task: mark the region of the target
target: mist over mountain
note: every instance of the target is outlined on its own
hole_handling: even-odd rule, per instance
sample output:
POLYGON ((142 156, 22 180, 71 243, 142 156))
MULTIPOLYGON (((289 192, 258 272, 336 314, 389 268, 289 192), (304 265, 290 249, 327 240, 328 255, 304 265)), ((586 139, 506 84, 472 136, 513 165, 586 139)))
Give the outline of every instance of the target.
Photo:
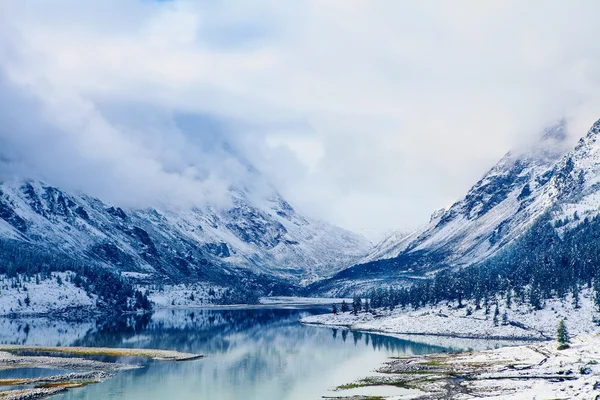
MULTIPOLYGON (((441 271, 457 271, 463 268, 488 262, 504 251, 510 251, 512 245, 520 246, 519 241, 542 217, 546 218, 558 233, 566 238, 583 221, 590 221, 596 217, 600 209, 597 183, 600 179, 600 162, 597 146, 600 121, 596 122, 574 148, 569 149, 566 132, 566 122, 562 119, 559 123, 543 131, 538 140, 528 151, 509 152, 476 183, 464 197, 445 210, 436 211, 427 224, 408 235, 399 236, 393 235, 380 242, 360 264, 339 273, 332 278, 315 284, 315 290, 337 293, 350 293, 375 287, 383 284, 404 286, 427 277, 432 278, 441 271)), ((542 265, 533 268, 543 269, 542 265)))

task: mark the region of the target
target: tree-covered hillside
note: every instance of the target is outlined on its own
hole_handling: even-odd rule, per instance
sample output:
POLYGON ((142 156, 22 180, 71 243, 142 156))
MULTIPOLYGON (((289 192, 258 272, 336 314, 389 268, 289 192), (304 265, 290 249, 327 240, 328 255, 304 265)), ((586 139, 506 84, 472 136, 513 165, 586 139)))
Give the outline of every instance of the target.
POLYGON ((585 287, 594 288, 596 304, 600 307, 600 216, 579 220, 577 213, 572 217, 577 224, 574 228, 561 232, 561 226, 570 221, 552 221, 548 212, 533 224, 529 231, 497 255, 479 264, 460 269, 446 269, 436 274, 434 278, 422 280, 409 287, 372 290, 368 295, 372 307, 384 307, 407 306, 419 307, 446 301, 456 301, 459 307, 467 300, 474 300, 476 307, 488 307, 501 301, 503 305, 509 307, 512 302, 528 303, 535 309, 543 309, 545 300, 551 298, 565 298, 569 295, 577 304, 581 288, 585 287))

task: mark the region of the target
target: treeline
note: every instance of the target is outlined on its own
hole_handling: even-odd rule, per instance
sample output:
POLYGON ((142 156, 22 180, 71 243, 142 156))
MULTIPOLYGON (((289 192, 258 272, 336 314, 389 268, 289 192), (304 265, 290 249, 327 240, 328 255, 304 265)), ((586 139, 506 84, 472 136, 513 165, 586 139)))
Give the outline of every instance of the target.
POLYGON ((244 304, 259 304, 260 297, 258 291, 240 286, 225 289, 221 294, 214 295, 216 296, 211 299, 213 304, 225 305, 244 304))
POLYGON ((499 254, 480 264, 456 270, 449 269, 439 272, 433 279, 425 279, 409 287, 372 290, 362 296, 368 299, 371 308, 386 307, 390 308, 411 306, 417 308, 442 302, 456 302, 460 308, 466 300, 473 301, 478 309, 485 306, 487 312, 493 303, 497 305, 501 299, 509 309, 513 302, 526 303, 537 309, 542 309, 546 300, 552 298, 565 298, 570 294, 575 307, 579 307, 581 288, 593 288, 595 304, 600 312, 600 216, 580 220, 576 227, 560 235, 551 223, 548 213, 535 222, 529 231, 499 254))
POLYGON ((142 310, 151 310, 152 306, 146 294, 136 290, 127 279, 108 269, 94 264, 90 265, 80 260, 74 259, 63 253, 51 252, 26 243, 12 240, 0 240, 0 274, 4 274, 11 278, 23 278, 27 280, 34 279, 38 281, 52 278, 52 272, 65 272, 69 271, 73 273, 71 279, 73 284, 84 289, 87 293, 92 293, 98 296, 98 308, 112 312, 120 312, 142 310))

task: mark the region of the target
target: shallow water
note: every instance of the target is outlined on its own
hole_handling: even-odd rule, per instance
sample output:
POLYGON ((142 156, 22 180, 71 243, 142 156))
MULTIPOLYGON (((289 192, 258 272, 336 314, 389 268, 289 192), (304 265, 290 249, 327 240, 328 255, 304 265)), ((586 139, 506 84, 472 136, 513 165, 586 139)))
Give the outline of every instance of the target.
POLYGON ((11 379, 34 378, 47 377, 69 373, 75 371, 61 369, 41 368, 15 368, 17 369, 0 370, 0 379, 11 379))
POLYGON ((205 354, 208 358, 186 362, 143 361, 146 368, 119 373, 116 377, 99 384, 71 390, 55 399, 66 400, 146 399, 209 400, 301 400, 318 399, 337 386, 368 375, 390 357, 454 350, 430 344, 423 344, 375 334, 301 325, 298 321, 301 317, 328 311, 322 308, 284 309, 265 309, 203 310, 160 310, 153 315, 107 322, 97 321, 64 322, 40 319, 0 321, 0 342, 22 344, 133 347, 166 349, 205 354), (23 334, 25 324, 27 333, 23 334))

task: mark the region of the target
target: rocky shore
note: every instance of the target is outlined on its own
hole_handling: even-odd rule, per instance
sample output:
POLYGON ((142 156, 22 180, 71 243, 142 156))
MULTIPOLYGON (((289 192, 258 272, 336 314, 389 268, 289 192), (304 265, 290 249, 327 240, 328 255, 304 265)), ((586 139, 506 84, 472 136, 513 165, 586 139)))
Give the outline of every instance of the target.
POLYGON ((79 372, 70 372, 58 375, 35 378, 18 378, 0 379, 0 386, 11 388, 0 392, 0 399, 21 400, 43 399, 63 392, 72 388, 98 383, 112 377, 120 371, 143 368, 139 365, 116 362, 106 362, 83 358, 89 356, 104 355, 118 357, 145 357, 161 361, 189 361, 202 358, 202 355, 163 350, 144 349, 108 348, 74 347, 51 347, 8 345, 0 345, 0 370, 29 368, 58 369, 79 372), (55 354, 58 356, 49 356, 45 354, 55 354))
MULTIPOLYGON (((445 399, 471 399, 475 398, 498 399, 574 399, 596 400, 600 398, 600 334, 590 334, 574 338, 569 348, 564 350, 557 350, 559 344, 553 341, 541 342, 513 347, 505 347, 493 350, 450 354, 438 354, 392 359, 377 371, 377 376, 367 377, 340 388, 385 386, 385 385, 411 389, 407 394, 391 397, 395 400, 414 399, 422 400, 445 399)), ((357 399, 377 399, 378 397, 355 397, 348 398, 357 399)))

